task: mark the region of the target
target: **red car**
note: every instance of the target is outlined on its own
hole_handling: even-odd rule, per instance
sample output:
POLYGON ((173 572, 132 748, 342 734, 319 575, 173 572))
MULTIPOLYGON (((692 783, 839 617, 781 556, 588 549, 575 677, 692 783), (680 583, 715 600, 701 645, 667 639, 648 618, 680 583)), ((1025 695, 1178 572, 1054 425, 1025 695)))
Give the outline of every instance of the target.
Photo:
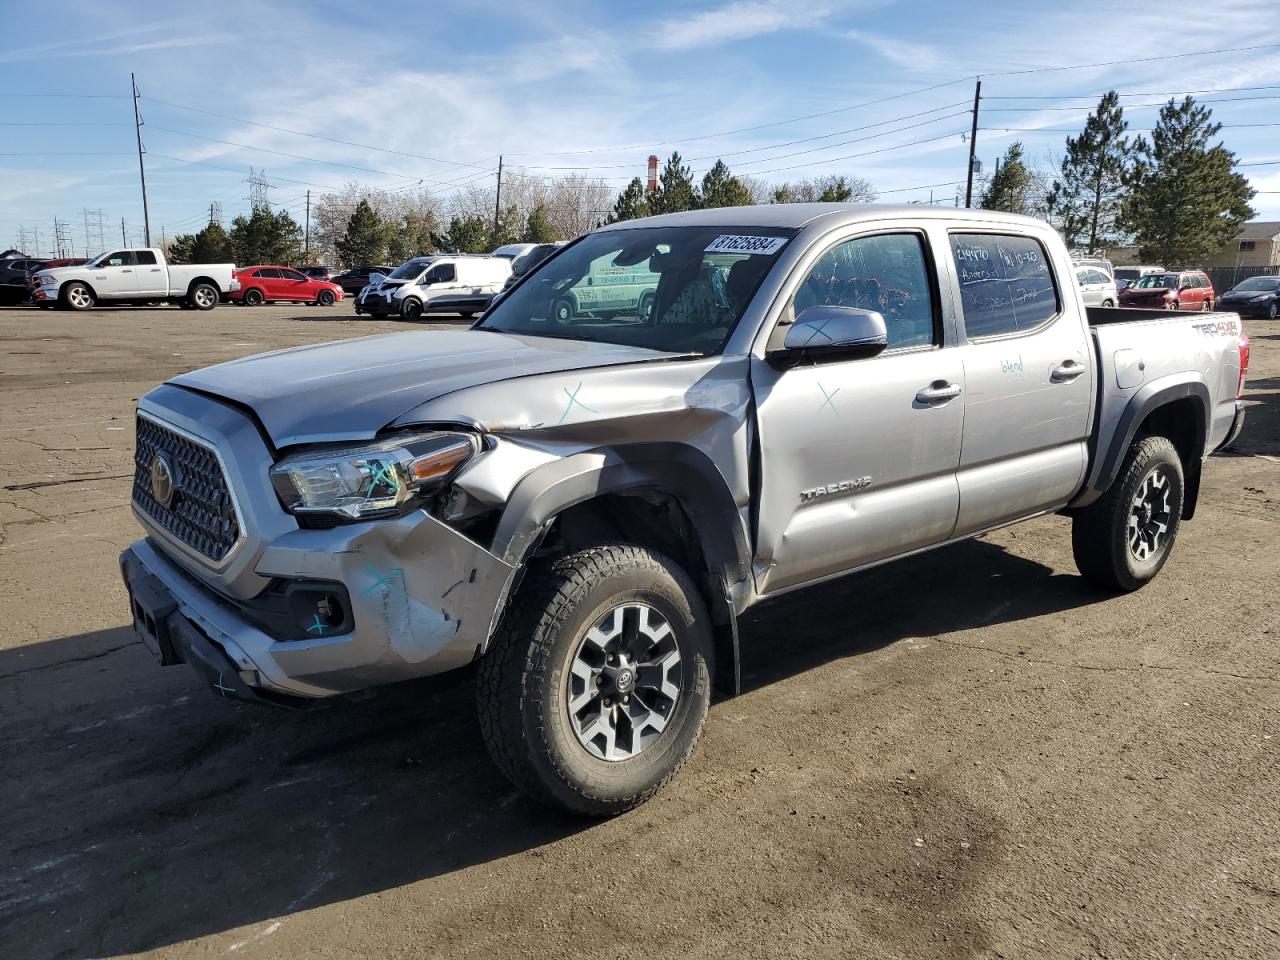
POLYGON ((226 298, 232 302, 239 302, 247 306, 257 306, 270 301, 295 301, 327 306, 343 299, 344 294, 341 287, 328 281, 313 279, 290 267, 262 265, 236 269, 235 278, 239 283, 239 289, 228 294, 226 298))
POLYGON ((1181 270, 1142 277, 1119 293, 1119 306, 1124 307, 1161 308, 1176 310, 1212 310, 1215 302, 1215 293, 1209 278, 1202 270, 1181 270))

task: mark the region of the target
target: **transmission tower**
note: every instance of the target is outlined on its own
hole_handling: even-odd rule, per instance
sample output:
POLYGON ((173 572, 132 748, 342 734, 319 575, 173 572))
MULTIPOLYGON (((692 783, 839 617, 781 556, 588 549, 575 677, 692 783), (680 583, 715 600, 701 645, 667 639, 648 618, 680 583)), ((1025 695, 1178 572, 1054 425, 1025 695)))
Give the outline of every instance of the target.
POLYGON ((251 165, 250 175, 246 180, 250 188, 250 194, 249 198, 253 210, 267 209, 270 205, 267 193, 271 186, 266 179, 264 172, 255 170, 251 165))
POLYGON ((82 207, 85 227, 84 233, 85 242, 83 251, 85 255, 95 255, 105 251, 105 212, 101 209, 94 211, 82 207))
POLYGON ((213 201, 210 205, 210 225, 217 224, 221 225, 223 215, 221 201, 213 201))
POLYGON ((63 221, 59 221, 55 216, 54 223, 56 257, 61 258, 68 256, 68 251, 71 251, 71 255, 74 255, 74 248, 73 243, 70 238, 70 232, 69 225, 63 221))

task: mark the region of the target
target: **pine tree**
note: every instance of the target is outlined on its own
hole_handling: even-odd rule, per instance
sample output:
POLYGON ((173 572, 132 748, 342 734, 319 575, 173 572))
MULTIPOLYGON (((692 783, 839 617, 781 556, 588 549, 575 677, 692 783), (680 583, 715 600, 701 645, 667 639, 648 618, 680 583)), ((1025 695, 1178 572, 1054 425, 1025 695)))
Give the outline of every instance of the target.
POLYGON ((660 175, 658 189, 649 199, 649 206, 652 213, 657 214, 679 212, 698 208, 698 199, 693 182, 691 168, 683 164, 679 152, 673 152, 660 175))
POLYGON ((167 261, 172 264, 189 264, 197 262, 194 257, 195 235, 191 234, 183 234, 174 236, 170 243, 166 255, 167 261))
POLYGON ((456 253, 477 253, 486 252, 490 249, 491 227, 482 217, 476 216, 452 218, 447 232, 433 238, 435 246, 443 252, 456 253))
POLYGON ((651 212, 643 183, 640 178, 636 176, 618 196, 608 222, 613 223, 649 216, 651 212))
POLYGON ((1220 144, 1209 146, 1222 125, 1211 121, 1211 112, 1187 96, 1180 104, 1172 99, 1162 108, 1149 142, 1140 136, 1135 145, 1136 159, 1128 180, 1129 191, 1123 206, 1123 221, 1135 234, 1143 260, 1174 265, 1194 265, 1207 259, 1237 235, 1240 226, 1255 213, 1249 204, 1255 193, 1245 177, 1235 171, 1236 156, 1220 144))
POLYGON ((212 222, 194 236, 194 243, 192 253, 192 263, 223 263, 233 261, 233 250, 231 240, 219 222, 212 222))
MULTIPOLYGON (((266 263, 290 264, 300 256, 302 229, 286 210, 272 211, 268 205, 255 206, 249 217, 237 216, 233 222, 229 240, 234 262, 242 266, 266 263)), ((211 225, 207 230, 212 230, 216 225, 211 225)))
POLYGON ((399 227, 387 231, 387 260, 392 263, 401 263, 412 258, 435 252, 434 237, 437 225, 433 215, 410 211, 405 215, 399 227))
POLYGON ((545 204, 539 203, 529 212, 521 241, 531 243, 549 243, 559 239, 555 229, 550 221, 545 204))
POLYGON ((520 214, 520 210, 515 204, 511 204, 502 210, 498 220, 496 232, 491 231, 481 249, 468 252, 486 252, 490 249, 520 241, 525 229, 525 222, 520 214))
POLYGON ((1088 118, 1080 135, 1066 140, 1066 152, 1061 165, 1061 177, 1055 181, 1047 201, 1050 216, 1059 227, 1069 247, 1083 246, 1092 256, 1120 241, 1117 223, 1125 190, 1124 180, 1132 163, 1134 149, 1125 134, 1128 126, 1115 91, 1109 91, 1100 101, 1094 113, 1088 118))
POLYGON ((979 204, 983 209, 996 210, 1024 215, 1029 213, 1029 195, 1033 180, 1023 160, 1023 148, 1021 142, 1014 142, 1008 148, 1004 157, 997 163, 997 167, 979 204))
POLYGON ((712 208, 748 205, 752 202, 751 194, 743 183, 732 175, 723 160, 717 160, 716 164, 704 176, 701 187, 700 204, 702 208, 712 208))
POLYGON ((335 244, 342 265, 349 267, 358 267, 377 263, 386 258, 388 233, 386 226, 367 200, 361 198, 351 213, 345 233, 335 244))
POLYGON ((853 185, 847 182, 845 177, 837 176, 830 179, 824 186, 818 197, 819 202, 849 202, 854 196, 855 190, 853 185))

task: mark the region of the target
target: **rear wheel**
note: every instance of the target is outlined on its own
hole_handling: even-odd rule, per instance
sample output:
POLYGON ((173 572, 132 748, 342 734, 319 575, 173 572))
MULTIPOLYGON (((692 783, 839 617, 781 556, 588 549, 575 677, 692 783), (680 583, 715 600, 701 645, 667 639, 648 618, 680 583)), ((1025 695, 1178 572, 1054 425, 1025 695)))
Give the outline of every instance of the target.
POLYGON ((220 293, 216 287, 209 283, 202 282, 194 285, 189 294, 189 299, 196 309, 203 311, 211 310, 218 305, 220 298, 220 293))
POLYGON ((573 320, 575 313, 572 302, 568 298, 563 298, 556 301, 552 307, 552 316, 555 322, 562 324, 568 324, 573 320))
POLYGON ((62 289, 60 301, 73 310, 82 311, 90 309, 94 306, 95 300, 94 294, 86 284, 79 282, 72 282, 62 289))
POLYGON ((318 295, 317 300, 318 304, 325 307, 330 306, 335 302, 335 294, 330 290, 322 290, 318 295))
POLYGON ((616 544, 583 549, 528 575, 506 614, 490 649, 479 665, 477 692, 481 729, 496 764, 519 788, 545 803, 594 816, 616 815, 647 800, 676 774, 697 744, 709 708, 712 641, 705 607, 689 576, 669 558, 636 546, 616 544))
POLYGON ((1155 577, 1167 560, 1179 528, 1184 494, 1184 479, 1181 461, 1172 443, 1165 437, 1149 436, 1133 444, 1114 483, 1101 498, 1075 515, 1072 530, 1073 551, 1078 570, 1091 582, 1106 589, 1133 592, 1155 577))
POLYGON ((242 297, 242 301, 246 306, 255 307, 262 305, 265 300, 264 296, 261 290, 254 288, 244 292, 242 297))
POLYGON ((1115 304, 1113 300, 1107 299, 1102 302, 1101 306, 1105 308, 1114 308, 1115 304))
POLYGON ((638 315, 640 320, 647 323, 652 319, 653 308, 655 299, 655 294, 650 291, 646 291, 640 298, 638 305, 638 315))

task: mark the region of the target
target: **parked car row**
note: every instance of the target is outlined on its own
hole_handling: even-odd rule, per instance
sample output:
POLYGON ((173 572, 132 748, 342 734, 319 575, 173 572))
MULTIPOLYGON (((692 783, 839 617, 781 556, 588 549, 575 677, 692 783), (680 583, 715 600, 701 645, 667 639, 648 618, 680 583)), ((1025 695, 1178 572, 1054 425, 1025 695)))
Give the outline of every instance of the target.
POLYGON ((64 258, 46 259, 19 257, 10 257, 0 261, 0 305, 14 305, 27 302, 32 299, 37 284, 36 275, 43 270, 87 263, 87 258, 64 258))

